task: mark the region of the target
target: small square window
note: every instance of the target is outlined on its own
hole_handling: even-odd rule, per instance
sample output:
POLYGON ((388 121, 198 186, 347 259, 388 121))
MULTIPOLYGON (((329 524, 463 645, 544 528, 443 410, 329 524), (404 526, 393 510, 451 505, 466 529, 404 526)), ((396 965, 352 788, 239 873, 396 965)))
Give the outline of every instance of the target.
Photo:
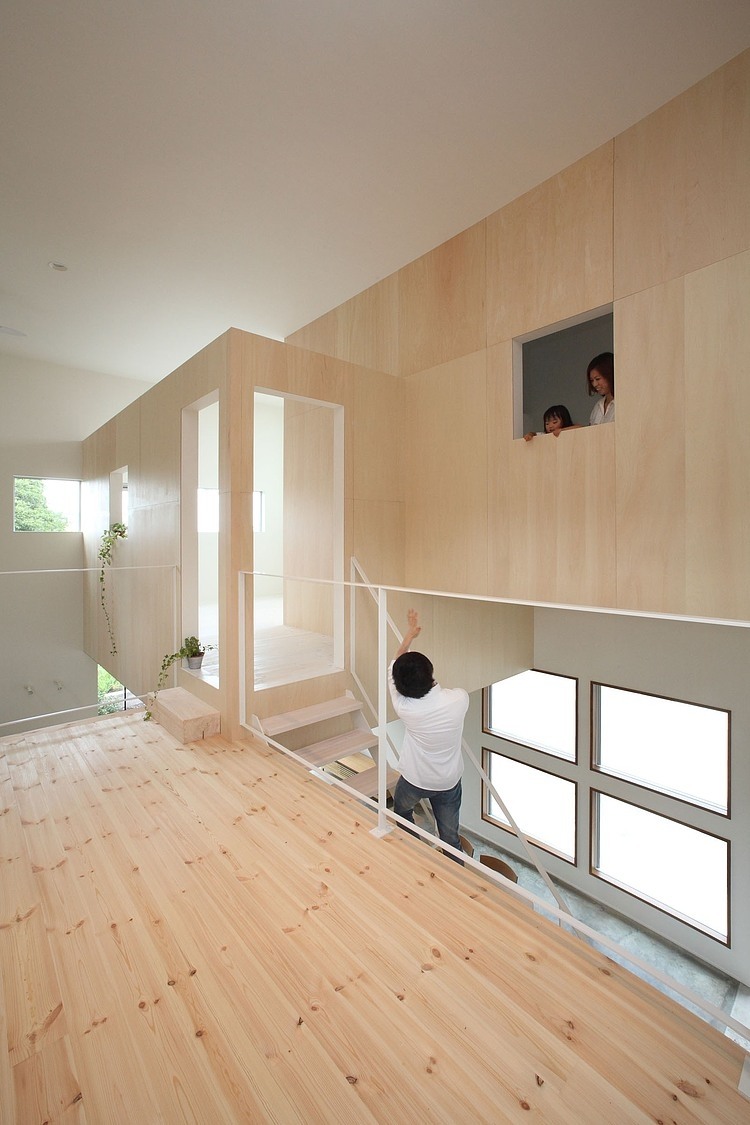
POLYGON ((559 323, 514 340, 514 437, 519 438, 529 433, 544 434, 544 414, 551 406, 562 406, 566 408, 574 425, 588 427, 594 405, 602 400, 597 396, 591 398, 587 381, 587 368, 592 359, 605 353, 613 353, 613 312, 599 309, 590 319, 559 323))
POLYGON ((67 479, 14 477, 14 532, 80 532, 80 481, 67 479))

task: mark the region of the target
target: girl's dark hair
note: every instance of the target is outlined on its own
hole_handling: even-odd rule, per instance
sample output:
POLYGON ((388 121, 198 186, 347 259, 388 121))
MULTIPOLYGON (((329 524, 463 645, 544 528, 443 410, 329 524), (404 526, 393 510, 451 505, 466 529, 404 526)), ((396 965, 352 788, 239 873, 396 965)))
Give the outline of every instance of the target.
POLYGON ((599 372, 609 383, 611 393, 614 399, 615 390, 614 369, 614 356, 612 352, 604 352, 594 357, 590 362, 587 369, 587 389, 590 396, 597 393, 592 387, 590 379, 591 372, 595 370, 599 372))
POLYGON ((572 419, 569 411, 566 406, 560 404, 551 406, 544 412, 543 419, 543 425, 546 427, 547 422, 553 418, 559 418, 562 423, 562 428, 567 428, 573 425, 572 419))
POLYGON ((397 690, 403 696, 414 698, 421 698, 427 694, 434 685, 432 662, 422 653, 408 651, 397 658, 393 665, 392 674, 394 683, 397 690))

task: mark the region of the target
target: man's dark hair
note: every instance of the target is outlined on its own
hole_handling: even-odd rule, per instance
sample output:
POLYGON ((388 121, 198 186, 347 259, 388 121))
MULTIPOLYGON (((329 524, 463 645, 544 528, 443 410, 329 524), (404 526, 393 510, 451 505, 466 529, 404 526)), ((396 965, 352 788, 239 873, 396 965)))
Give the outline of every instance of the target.
POLYGON ((434 685, 433 670, 433 663, 421 652, 405 652, 395 660, 392 671, 393 679, 397 691, 404 696, 418 699, 424 697, 434 685))

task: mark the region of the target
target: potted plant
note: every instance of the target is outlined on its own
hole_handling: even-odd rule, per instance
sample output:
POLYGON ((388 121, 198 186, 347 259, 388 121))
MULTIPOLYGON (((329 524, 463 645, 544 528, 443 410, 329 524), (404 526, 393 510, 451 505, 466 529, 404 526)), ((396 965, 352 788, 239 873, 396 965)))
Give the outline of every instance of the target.
MULTIPOLYGON (((200 668, 206 651, 213 650, 215 646, 208 644, 204 644, 195 636, 185 637, 180 649, 174 653, 165 655, 162 660, 156 689, 151 700, 151 709, 159 692, 164 688, 170 668, 177 660, 186 659, 188 663, 188 667, 195 670, 200 668)), ((144 714, 144 721, 152 719, 152 711, 149 707, 144 714)))
POLYGON ((188 667, 193 670, 200 669, 206 651, 214 647, 210 645, 203 645, 196 636, 190 636, 185 638, 180 653, 183 657, 187 659, 188 667))

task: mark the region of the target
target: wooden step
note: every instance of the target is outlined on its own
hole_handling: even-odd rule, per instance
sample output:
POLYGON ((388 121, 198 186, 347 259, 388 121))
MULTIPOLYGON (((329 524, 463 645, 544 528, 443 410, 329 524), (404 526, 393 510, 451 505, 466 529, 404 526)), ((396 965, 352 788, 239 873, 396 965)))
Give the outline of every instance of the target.
MULTIPOLYGON (((372 798, 376 797, 378 793, 378 770, 376 765, 372 769, 365 770, 346 779, 344 783, 364 796, 372 798)), ((386 777, 386 788, 392 791, 400 776, 398 771, 387 766, 386 777)))
POLYGON ((273 716, 260 720, 263 732, 270 737, 274 737, 280 733, 301 728, 334 717, 360 711, 362 706, 361 702, 350 696, 344 696, 307 707, 273 716))
POLYGON ((173 737, 183 744, 220 734, 220 712, 181 687, 163 689, 156 696, 151 706, 153 719, 166 729, 173 737))
POLYGON ((350 754, 362 751, 378 745, 378 736, 369 731, 354 729, 301 748, 294 752, 303 758, 313 766, 321 766, 337 760, 350 754))

